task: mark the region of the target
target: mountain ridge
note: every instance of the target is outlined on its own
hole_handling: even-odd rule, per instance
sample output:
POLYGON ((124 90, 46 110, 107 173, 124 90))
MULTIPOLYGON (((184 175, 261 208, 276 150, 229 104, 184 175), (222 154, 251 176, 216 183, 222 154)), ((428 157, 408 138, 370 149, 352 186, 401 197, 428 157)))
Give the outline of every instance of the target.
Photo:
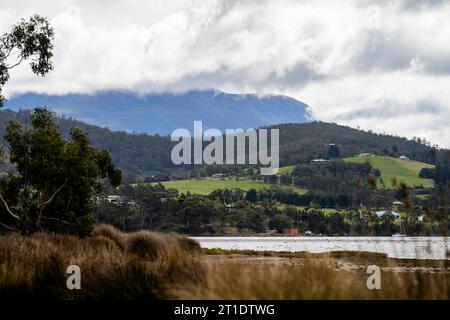
POLYGON ((281 123, 302 123, 311 121, 311 108, 304 103, 287 96, 275 95, 259 96, 255 94, 237 94, 227 93, 217 90, 194 90, 181 93, 153 93, 142 95, 127 91, 102 91, 91 95, 79 94, 57 95, 46 95, 30 93, 11 98, 4 106, 16 112, 22 109, 31 109, 37 106, 45 106, 59 116, 68 116, 87 123, 116 130, 131 132, 168 135, 174 130, 180 128, 192 128, 194 121, 199 120, 203 122, 205 128, 216 128, 221 130, 242 128, 243 129, 254 128, 281 123))

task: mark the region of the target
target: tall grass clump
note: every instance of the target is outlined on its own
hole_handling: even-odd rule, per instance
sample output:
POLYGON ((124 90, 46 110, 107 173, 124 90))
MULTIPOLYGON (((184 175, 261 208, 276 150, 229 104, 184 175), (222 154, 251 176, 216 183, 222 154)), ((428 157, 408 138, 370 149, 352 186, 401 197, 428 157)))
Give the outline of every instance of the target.
POLYGON ((171 250, 178 250, 179 248, 174 245, 174 241, 165 235, 153 232, 145 231, 141 231, 131 234, 127 237, 126 246, 126 251, 135 254, 141 258, 148 259, 154 261, 160 258, 167 257, 167 256, 171 250))
POLYGON ((101 224, 103 225, 96 226, 96 227, 93 232, 93 236, 96 237, 102 236, 111 240, 120 248, 123 249, 125 248, 125 234, 121 232, 117 229, 110 225, 109 225, 101 224))

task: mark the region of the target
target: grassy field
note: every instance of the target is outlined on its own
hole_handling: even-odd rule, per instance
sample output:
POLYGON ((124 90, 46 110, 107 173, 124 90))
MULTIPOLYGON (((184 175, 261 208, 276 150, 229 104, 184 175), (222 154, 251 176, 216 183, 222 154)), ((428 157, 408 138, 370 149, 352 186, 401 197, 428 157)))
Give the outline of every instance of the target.
POLYGON ((296 165, 292 165, 288 166, 280 167, 277 173, 277 175, 290 174, 293 170, 295 166, 296 165))
MULTIPOLYGON (((254 189, 258 190, 271 188, 272 185, 258 181, 254 181, 249 179, 241 179, 237 180, 234 178, 208 178, 204 179, 197 179, 161 182, 167 188, 172 188, 176 189, 181 193, 185 193, 188 191, 193 194, 199 194, 206 195, 217 189, 236 189, 238 188, 244 190, 254 189)), ((282 185, 277 185, 283 188, 290 188, 301 194, 307 192, 307 190, 292 186, 282 185)))
POLYGON ((393 178, 397 179, 397 183, 403 182, 407 184, 408 186, 421 185, 426 188, 433 187, 433 181, 430 179, 423 179, 419 177, 419 173, 422 168, 432 168, 433 166, 422 162, 403 160, 398 158, 382 156, 376 156, 374 157, 354 157, 343 159, 346 161, 357 163, 364 163, 368 161, 376 168, 381 171, 381 176, 387 188, 391 187, 393 178))

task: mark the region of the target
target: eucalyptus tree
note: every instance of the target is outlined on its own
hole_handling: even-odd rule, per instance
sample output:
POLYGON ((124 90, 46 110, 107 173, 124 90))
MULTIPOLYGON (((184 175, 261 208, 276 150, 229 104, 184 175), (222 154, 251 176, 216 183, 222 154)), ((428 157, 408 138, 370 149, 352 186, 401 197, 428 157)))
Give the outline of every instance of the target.
POLYGON ((0 106, 1 108, 6 100, 3 94, 2 90, 4 86, 10 78, 10 71, 25 61, 29 62, 32 72, 37 75, 44 76, 54 67, 51 60, 53 56, 53 49, 54 31, 50 24, 45 17, 34 15, 27 20, 23 19, 13 26, 10 32, 5 33, 0 36, 0 106))

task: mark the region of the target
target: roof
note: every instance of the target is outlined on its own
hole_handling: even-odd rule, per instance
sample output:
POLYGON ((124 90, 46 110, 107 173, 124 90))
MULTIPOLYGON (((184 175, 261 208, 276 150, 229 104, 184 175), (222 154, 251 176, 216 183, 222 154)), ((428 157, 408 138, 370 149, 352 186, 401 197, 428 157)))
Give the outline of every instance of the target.
POLYGON ((374 154, 370 153, 361 153, 357 156, 361 157, 368 156, 374 156, 374 154))
POLYGON ((382 217, 387 214, 387 215, 391 215, 397 218, 401 217, 400 216, 400 213, 398 213, 394 211, 387 211, 381 210, 383 211, 376 211, 375 214, 378 218, 382 217))

